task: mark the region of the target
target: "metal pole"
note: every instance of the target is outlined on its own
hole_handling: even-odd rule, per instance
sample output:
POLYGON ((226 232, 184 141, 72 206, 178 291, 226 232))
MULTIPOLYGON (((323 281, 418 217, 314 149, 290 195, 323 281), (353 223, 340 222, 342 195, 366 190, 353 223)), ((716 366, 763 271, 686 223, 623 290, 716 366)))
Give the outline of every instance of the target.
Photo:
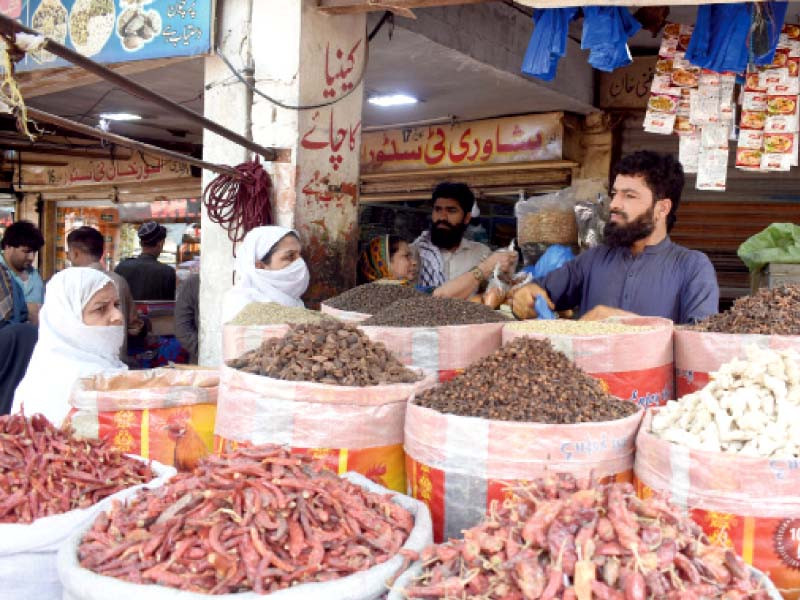
MULTIPOLYGON (((262 156, 267 161, 277 161, 285 158, 280 150, 275 148, 266 148, 206 118, 192 110, 169 99, 100 64, 49 38, 45 37, 43 49, 98 76, 106 81, 115 85, 133 95, 151 102, 173 113, 178 114, 199 125, 262 156)), ((0 32, 13 39, 16 33, 22 32, 34 35, 42 35, 36 31, 26 27, 17 21, 0 13, 0 32)))
POLYGON ((86 158, 99 158, 127 160, 131 157, 130 151, 126 148, 121 154, 117 148, 117 151, 112 153, 113 147, 102 148, 99 146, 94 146, 85 147, 47 142, 34 142, 14 138, 0 137, 0 149, 23 151, 27 153, 42 154, 55 154, 67 156, 74 156, 86 158))
POLYGON ((234 168, 210 163, 176 152, 107 132, 55 115, 36 109, 27 107, 28 115, 35 120, 45 122, 69 130, 89 136, 105 140, 115 144, 164 158, 197 166, 204 169, 221 174, 225 174, 237 178, 241 178, 240 174, 234 168))

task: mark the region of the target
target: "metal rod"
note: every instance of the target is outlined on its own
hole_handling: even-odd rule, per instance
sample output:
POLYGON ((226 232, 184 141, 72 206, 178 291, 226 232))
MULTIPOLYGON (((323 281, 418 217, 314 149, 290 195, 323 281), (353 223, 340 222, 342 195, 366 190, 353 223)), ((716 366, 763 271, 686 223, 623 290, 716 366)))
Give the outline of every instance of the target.
MULTIPOLYGON (((45 36, 43 49, 98 76, 106 81, 115 85, 127 92, 142 99, 152 102, 166 110, 179 115, 229 140, 258 154, 268 161, 277 161, 282 153, 277 148, 266 148, 208 119, 192 110, 169 99, 100 64, 45 36)), ((22 32, 35 35, 41 34, 4 15, 0 14, 0 33, 4 33, 13 39, 16 33, 22 32)))
POLYGON ((45 122, 66 129, 111 142, 115 144, 164 158, 197 166, 216 173, 229 175, 233 177, 240 178, 239 172, 231 167, 213 164, 184 154, 130 139, 126 137, 107 132, 55 115, 36 109, 28 107, 27 111, 29 116, 35 120, 45 122))
MULTIPOLYGON (((112 148, 102 148, 98 146, 85 147, 47 142, 33 142, 26 140, 22 140, 0 137, 0 149, 4 149, 20 151, 24 151, 28 153, 45 154, 55 154, 67 156, 74 156, 88 158, 112 158, 112 148)), ((114 153, 113 158, 123 160, 130 159, 131 155, 130 150, 126 149, 121 153, 114 153)))

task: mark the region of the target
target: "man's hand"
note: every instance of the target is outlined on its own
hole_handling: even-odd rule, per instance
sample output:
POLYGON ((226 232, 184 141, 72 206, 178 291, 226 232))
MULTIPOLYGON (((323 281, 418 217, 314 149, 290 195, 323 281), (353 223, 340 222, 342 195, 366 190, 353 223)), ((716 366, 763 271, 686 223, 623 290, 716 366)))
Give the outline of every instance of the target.
POLYGON ((523 320, 536 318, 538 315, 535 309, 534 304, 536 297, 540 295, 544 297, 551 310, 555 308, 553 303, 544 289, 536 284, 532 283, 521 287, 513 292, 511 304, 513 314, 519 319, 523 320))
POLYGON ((610 317, 627 317, 638 316, 634 313, 633 313, 603 305, 597 305, 581 317, 580 320, 587 321, 594 321, 603 320, 610 317))
POLYGON ((518 261, 518 256, 516 252, 502 251, 497 251, 492 254, 483 261, 479 266, 485 278, 490 277, 498 265, 501 272, 512 272, 515 268, 518 261))

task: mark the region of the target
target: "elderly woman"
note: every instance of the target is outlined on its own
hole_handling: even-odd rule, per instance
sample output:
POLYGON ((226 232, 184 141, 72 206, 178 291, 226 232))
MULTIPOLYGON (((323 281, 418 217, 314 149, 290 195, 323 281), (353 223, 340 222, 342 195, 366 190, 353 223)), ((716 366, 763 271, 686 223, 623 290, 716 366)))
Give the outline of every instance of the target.
POLYGON ((248 304, 256 302, 272 302, 287 306, 303 307, 303 303, 300 298, 308 287, 310 276, 306 263, 301 257, 301 244, 296 231, 278 226, 264 226, 255 228, 248 233, 237 253, 235 268, 239 278, 233 288, 226 293, 223 299, 222 315, 223 323, 230 321, 248 304))
POLYGON ((101 373, 127 370, 127 366, 118 359, 125 333, 122 314, 119 309, 119 296, 112 280, 102 272, 91 268, 75 267, 59 272, 47 284, 45 301, 40 313, 39 337, 25 375, 16 390, 12 412, 23 410, 26 414, 43 413, 53 424, 60 425, 69 412, 69 399, 72 387, 78 379, 101 373))

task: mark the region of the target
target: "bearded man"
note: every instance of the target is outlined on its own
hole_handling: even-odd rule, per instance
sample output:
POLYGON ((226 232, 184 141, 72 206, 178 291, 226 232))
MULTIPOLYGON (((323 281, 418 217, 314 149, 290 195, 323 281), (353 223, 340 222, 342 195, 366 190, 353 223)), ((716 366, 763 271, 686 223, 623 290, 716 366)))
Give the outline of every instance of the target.
POLYGON ((533 318, 537 316, 534 305, 537 296, 542 295, 553 310, 566 310, 577 306, 583 320, 598 320, 613 316, 657 316, 671 319, 678 324, 694 323, 718 312, 719 290, 714 268, 705 254, 674 244, 667 235, 674 225, 684 183, 684 174, 681 164, 671 156, 643 150, 626 157, 615 166, 610 207, 610 217, 604 231, 604 243, 583 253, 573 260, 534 283, 520 289, 514 294, 512 307, 517 318, 533 318))
MULTIPOLYGON (((420 286, 427 288, 436 288, 471 271, 477 282, 482 283, 486 276, 478 266, 490 257, 491 251, 488 246, 464 238, 466 229, 477 210, 474 194, 465 183, 444 182, 437 185, 432 194, 433 206, 431 230, 423 232, 412 244, 419 251, 420 265, 420 286)), ((516 262, 516 254, 508 253, 496 254, 489 265, 493 270, 495 263, 500 262, 502 270, 509 270, 516 262)))

